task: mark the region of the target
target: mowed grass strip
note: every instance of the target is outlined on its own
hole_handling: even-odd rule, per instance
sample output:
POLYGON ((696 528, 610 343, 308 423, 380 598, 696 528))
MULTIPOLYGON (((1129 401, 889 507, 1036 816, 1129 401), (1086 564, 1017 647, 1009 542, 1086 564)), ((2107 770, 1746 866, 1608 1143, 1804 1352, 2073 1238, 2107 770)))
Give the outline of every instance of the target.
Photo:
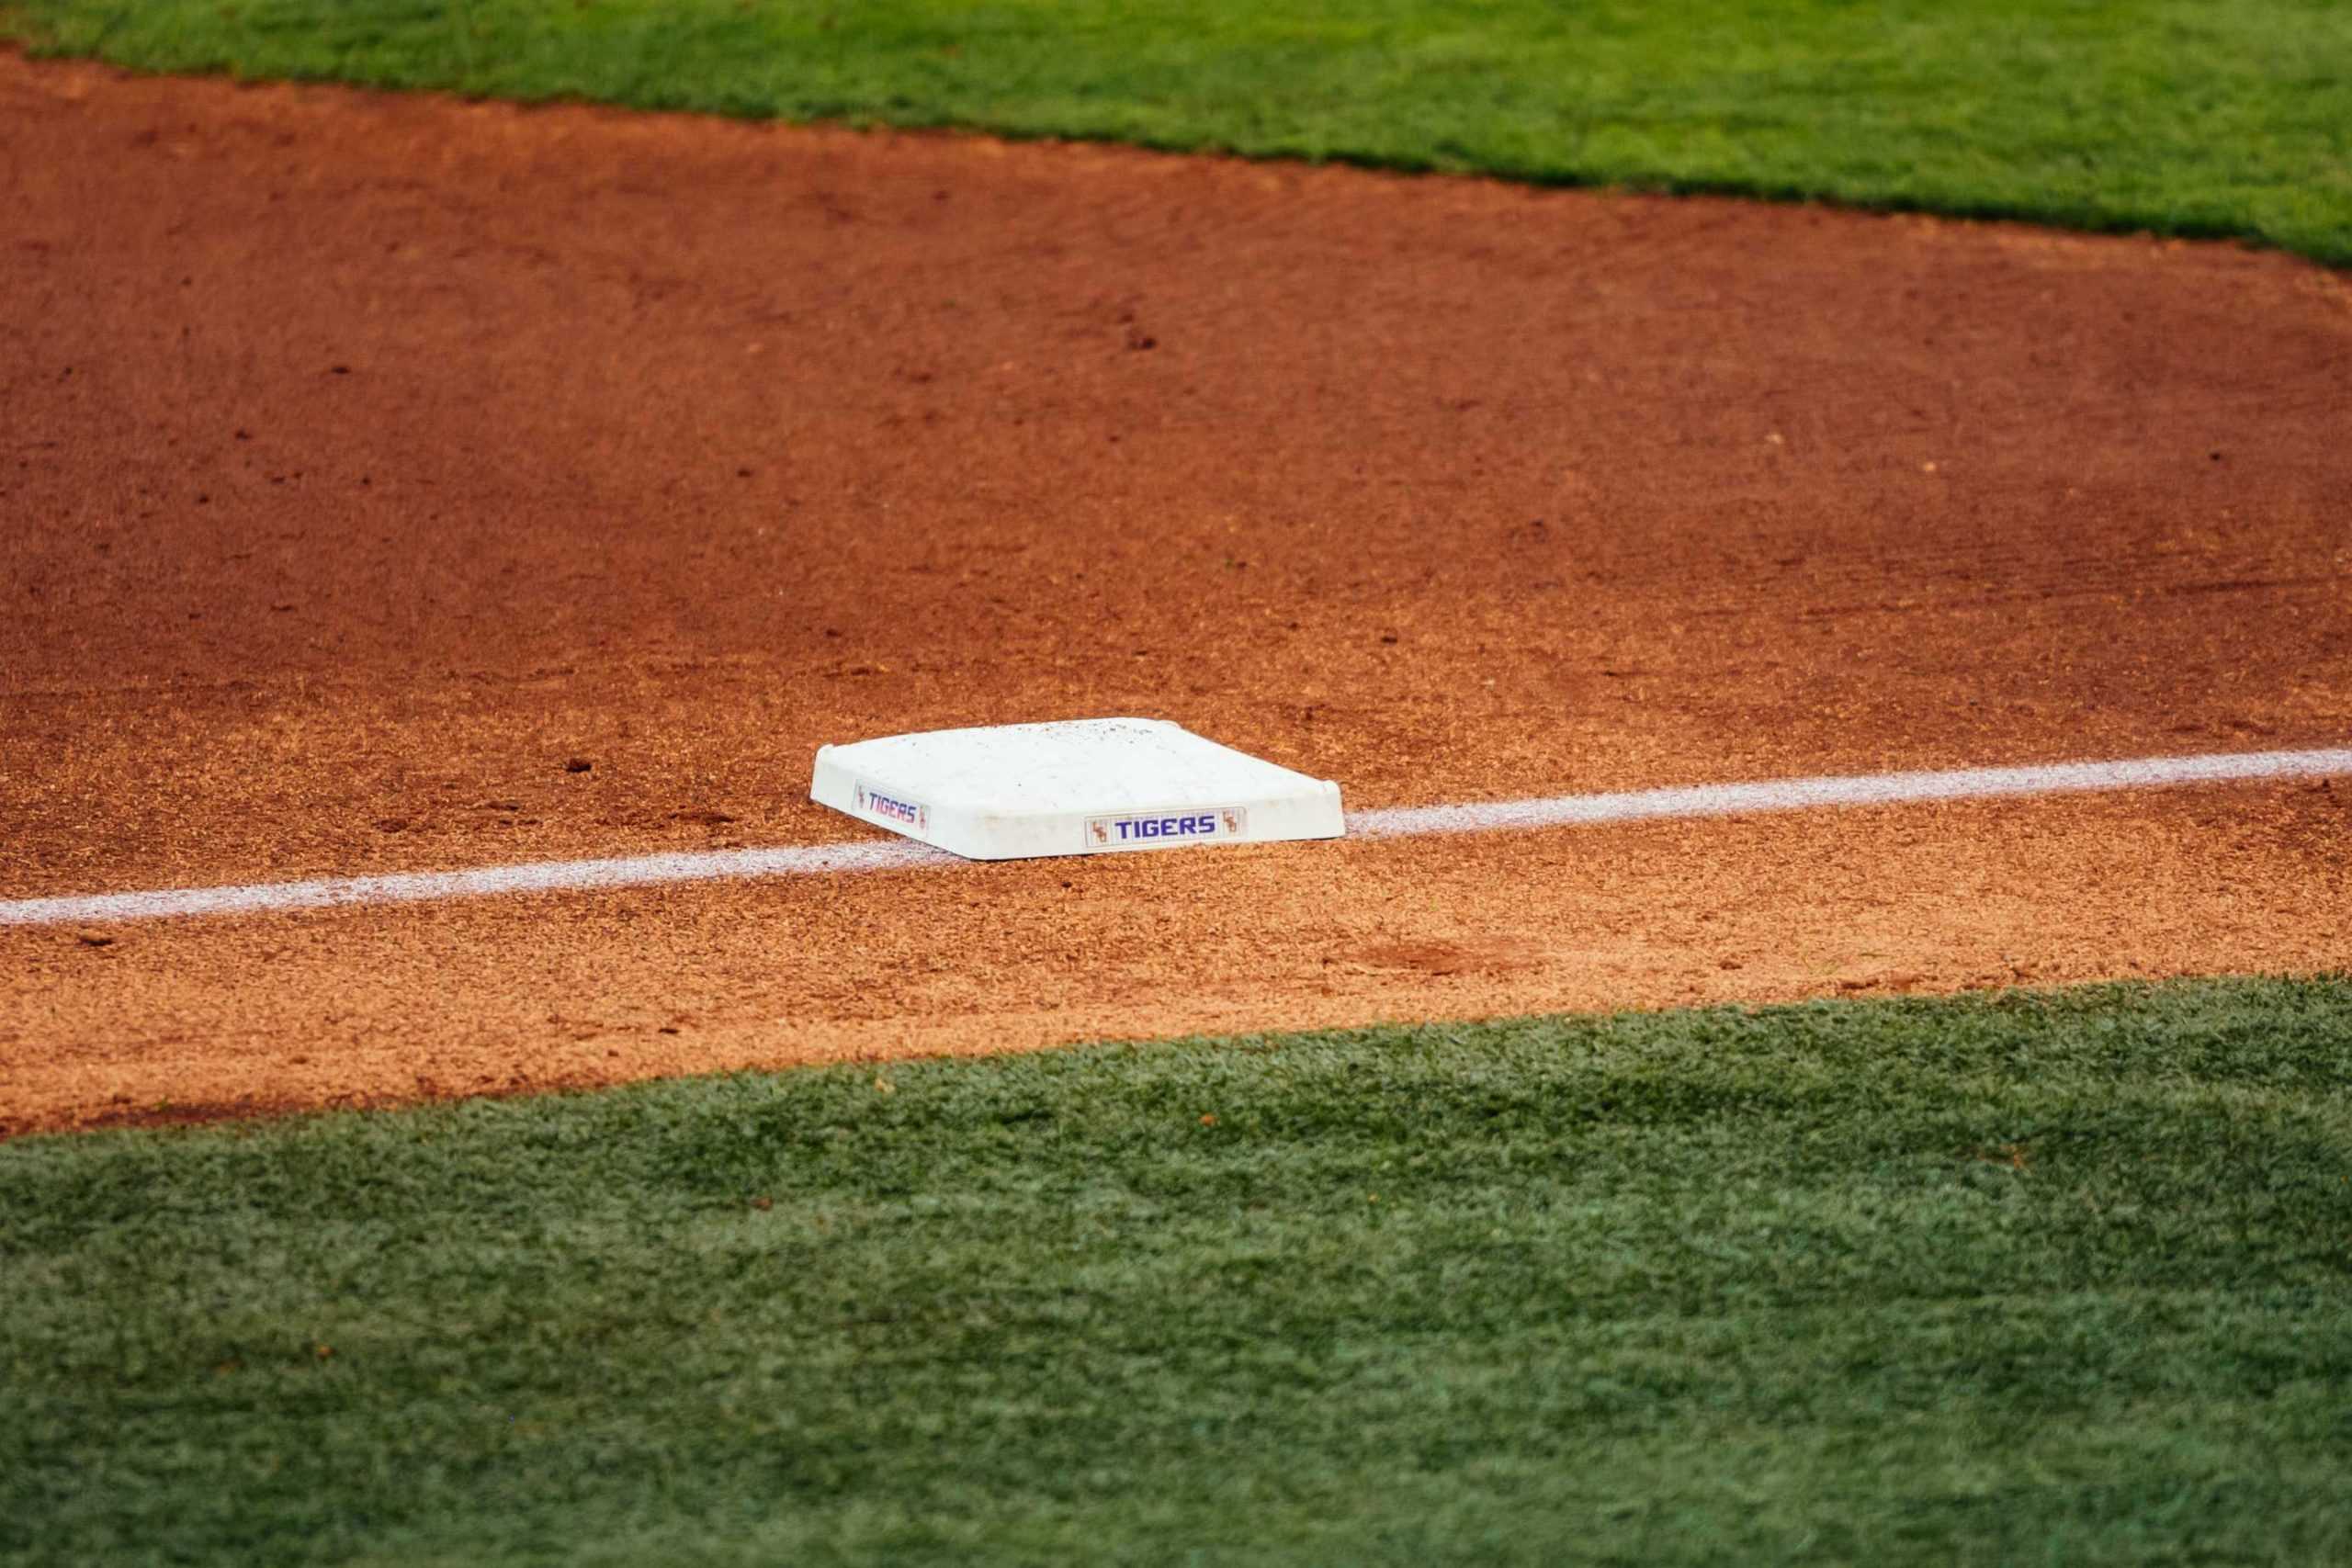
POLYGON ((681 1081, 605 1094, 0 1144, 0 1559, 11 1562, 2352 1562, 2352 981, 2318 978, 1397 1029, 681 1081))
POLYGON ((337 80, 531 99, 573 96, 647 107, 1078 138, 1681 191, 1714 191, 2266 242, 2338 265, 2352 263, 2352 7, 2328 0, 1905 0, 1864 5, 1810 0, 1317 0, 1273 8, 1230 0, 11 0, 0 21, 41 51, 94 54, 136 68, 337 80))

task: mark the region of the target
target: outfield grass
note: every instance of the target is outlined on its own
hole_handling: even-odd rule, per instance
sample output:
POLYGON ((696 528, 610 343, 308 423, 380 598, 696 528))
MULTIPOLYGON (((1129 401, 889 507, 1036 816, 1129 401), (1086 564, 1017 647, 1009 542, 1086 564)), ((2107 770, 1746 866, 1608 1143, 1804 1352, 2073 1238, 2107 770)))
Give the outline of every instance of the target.
POLYGON ((0 1556, 8 1562, 2352 1562, 2352 981, 2335 978, 1440 1027, 684 1081, 593 1096, 0 1144, 0 1556))
POLYGON ((535 99, 571 96, 644 107, 1086 138, 1686 191, 1712 190, 2258 241, 2352 265, 2352 7, 2327 0, 1706 0, 1668 6, 1643 0, 1315 0, 1274 8, 1228 0, 14 0, 0 19, 43 51, 95 54, 139 68, 332 79, 535 99))

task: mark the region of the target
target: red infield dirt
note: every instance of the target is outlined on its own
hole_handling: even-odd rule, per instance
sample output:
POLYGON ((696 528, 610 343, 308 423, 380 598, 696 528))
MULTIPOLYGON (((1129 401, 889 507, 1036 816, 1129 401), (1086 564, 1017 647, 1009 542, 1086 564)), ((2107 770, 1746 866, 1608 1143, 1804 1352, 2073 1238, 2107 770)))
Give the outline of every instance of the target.
MULTIPOLYGON (((1947 222, 1035 146, 169 80, 0 60, 0 898, 863 836, 804 798, 816 744, 939 726, 1130 713, 1159 716, 1341 784, 1356 807, 1845 772, 2329 745, 2352 738, 2352 287, 2285 256, 1947 222)), ((568 1086, 718 1067, 1373 1021, 2352 964, 2352 779, 2154 794, 969 867, 111 927, 0 929, 0 1131, 568 1086)))

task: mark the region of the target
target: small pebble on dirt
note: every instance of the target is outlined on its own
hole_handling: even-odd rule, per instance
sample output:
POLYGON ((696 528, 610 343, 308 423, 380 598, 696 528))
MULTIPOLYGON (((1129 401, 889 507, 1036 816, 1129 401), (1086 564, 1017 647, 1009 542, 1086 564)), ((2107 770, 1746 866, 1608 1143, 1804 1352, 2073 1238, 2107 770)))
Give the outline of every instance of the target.
POLYGON ((389 817, 375 820, 373 824, 377 830, 390 834, 399 833, 406 829, 409 825, 408 819, 397 817, 389 817))
POLYGON ((577 774, 592 772, 594 764, 592 761, 583 757, 574 756, 568 759, 564 764, 564 771, 568 773, 577 774))
POLYGON ((94 948, 103 948, 113 945, 117 939, 108 935, 94 932, 78 932, 77 939, 80 943, 94 948))

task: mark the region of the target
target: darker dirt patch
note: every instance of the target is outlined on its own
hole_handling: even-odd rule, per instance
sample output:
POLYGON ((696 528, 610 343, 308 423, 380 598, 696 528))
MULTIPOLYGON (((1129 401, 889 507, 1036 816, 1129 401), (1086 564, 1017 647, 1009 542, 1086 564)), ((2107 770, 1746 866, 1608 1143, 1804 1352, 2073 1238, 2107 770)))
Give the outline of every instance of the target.
POLYGON ((1361 951, 1359 961, 1378 968, 1410 971, 1433 976, 1473 974, 1505 974, 1538 967, 1543 944, 1503 940, 1482 942, 1424 941, 1382 943, 1361 951))

